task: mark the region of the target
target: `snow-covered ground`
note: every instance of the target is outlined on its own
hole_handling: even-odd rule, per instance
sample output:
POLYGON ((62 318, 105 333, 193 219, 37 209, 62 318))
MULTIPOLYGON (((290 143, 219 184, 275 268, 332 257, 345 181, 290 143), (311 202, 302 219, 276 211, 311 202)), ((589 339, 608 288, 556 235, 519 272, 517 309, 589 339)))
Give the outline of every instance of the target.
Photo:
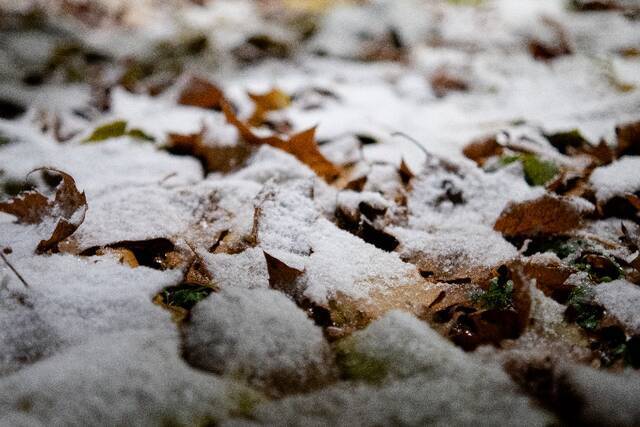
POLYGON ((632 1, 496 0, 392 0, 30 1, 0 0, 0 269, 0 425, 204 425, 213 424, 486 425, 546 425, 570 421, 616 425, 640 424, 637 406, 639 347, 640 225, 640 2, 632 1), (73 178, 60 182, 58 170, 73 178))

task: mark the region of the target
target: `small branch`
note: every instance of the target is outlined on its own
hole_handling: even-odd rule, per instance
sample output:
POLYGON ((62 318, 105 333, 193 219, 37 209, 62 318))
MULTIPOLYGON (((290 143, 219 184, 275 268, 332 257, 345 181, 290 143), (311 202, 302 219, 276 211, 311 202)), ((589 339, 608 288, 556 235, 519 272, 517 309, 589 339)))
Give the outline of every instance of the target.
POLYGON ((391 132, 391 136, 400 136, 406 139, 411 142, 416 146, 428 157, 432 156, 431 155, 422 145, 422 144, 412 137, 404 133, 404 132, 397 131, 392 133, 391 132))
POLYGON ((5 263, 12 271, 16 276, 23 284, 26 288, 30 288, 30 287, 23 277, 20 274, 13 266, 8 260, 2 252, 0 252, 0 256, 5 263))

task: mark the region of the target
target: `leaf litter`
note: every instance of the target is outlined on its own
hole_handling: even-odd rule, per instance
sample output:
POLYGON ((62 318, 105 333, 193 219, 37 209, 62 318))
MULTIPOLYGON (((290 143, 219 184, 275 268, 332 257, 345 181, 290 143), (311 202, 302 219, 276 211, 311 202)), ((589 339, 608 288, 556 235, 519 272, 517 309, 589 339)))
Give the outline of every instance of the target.
POLYGON ((251 421, 259 424, 352 422, 356 425, 473 423, 482 415, 491 423, 546 425, 569 421, 636 425, 638 414, 631 395, 638 386, 638 319, 640 184, 637 179, 638 125, 634 48, 639 42, 634 7, 622 2, 523 2, 518 12, 507 2, 322 2, 302 9, 296 2, 197 2, 179 8, 134 2, 116 11, 103 1, 84 7, 55 0, 30 13, 8 5, 14 30, 1 33, 15 90, 0 87, 8 109, 0 122, 1 250, 6 269, 0 270, 0 344, 0 422, 19 424, 96 422, 119 424, 134 416, 144 425, 251 421), (38 40, 47 40, 39 59, 23 60, 38 40), (54 30, 65 14, 74 34, 62 35, 54 30), (139 390, 152 390, 142 403, 139 390))

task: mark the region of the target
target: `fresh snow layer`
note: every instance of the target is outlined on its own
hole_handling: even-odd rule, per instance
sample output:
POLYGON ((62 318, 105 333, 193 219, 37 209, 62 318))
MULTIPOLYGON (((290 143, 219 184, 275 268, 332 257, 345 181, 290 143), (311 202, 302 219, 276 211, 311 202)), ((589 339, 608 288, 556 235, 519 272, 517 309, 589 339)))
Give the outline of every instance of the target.
POLYGON ((2 379, 0 388, 0 424, 9 426, 17 420, 24 425, 126 425, 134 421, 139 426, 176 425, 192 425, 224 419, 229 413, 241 407, 243 399, 255 399, 255 393, 240 385, 213 375, 201 373, 189 367, 179 356, 177 334, 166 331, 130 331, 97 336, 84 343, 2 379))
POLYGON ((391 312, 361 332, 356 333, 350 338, 354 343, 354 351, 379 362, 390 374, 381 385, 367 385, 363 383, 351 383, 336 385, 307 395, 287 397, 282 400, 259 405, 253 414, 258 424, 312 425, 321 424, 345 424, 361 426, 384 424, 419 425, 471 425, 479 423, 483 425, 546 425, 553 420, 542 410, 537 408, 518 392, 517 388, 499 367, 476 361, 421 322, 406 313, 391 312))
POLYGON ((259 387, 270 387, 283 391, 294 391, 325 382, 332 377, 332 362, 328 345, 325 341, 321 330, 290 299, 280 292, 268 289, 253 289, 229 288, 211 296, 196 306, 184 331, 184 352, 187 359, 192 365, 214 372, 248 380, 252 384, 259 387))
POLYGON ((602 283, 595 287, 596 299, 608 312, 616 318, 631 331, 636 334, 640 332, 640 312, 637 310, 640 303, 640 287, 622 279, 618 279, 607 283, 602 283))
POLYGON ((597 200, 604 203, 614 197, 618 196, 623 197, 628 193, 635 193, 640 191, 640 156, 626 156, 609 165, 600 167, 594 170, 590 177, 590 182, 594 189, 597 200))

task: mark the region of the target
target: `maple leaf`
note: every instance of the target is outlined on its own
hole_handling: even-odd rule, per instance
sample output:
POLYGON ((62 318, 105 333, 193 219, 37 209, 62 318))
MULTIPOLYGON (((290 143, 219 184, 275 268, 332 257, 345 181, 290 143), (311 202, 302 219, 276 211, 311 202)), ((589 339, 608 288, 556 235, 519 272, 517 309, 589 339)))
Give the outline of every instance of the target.
POLYGON ((35 250, 40 253, 57 248, 58 243, 71 235, 80 225, 84 220, 87 207, 85 192, 80 193, 76 187, 74 179, 69 175, 61 171, 50 168, 41 168, 30 172, 41 171, 48 174, 59 175, 61 179, 55 190, 55 194, 51 198, 33 190, 20 193, 19 195, 5 202, 0 203, 0 211, 13 215, 17 218, 18 222, 26 224, 38 224, 43 238, 35 250))
POLYGON ((238 119, 231 107, 226 101, 222 101, 222 109, 228 122, 236 127, 242 139, 250 144, 259 145, 266 144, 282 150, 294 156, 303 163, 310 167, 316 174, 324 179, 328 182, 332 182, 340 173, 340 169, 324 157, 320 151, 315 140, 315 127, 311 128, 290 136, 287 141, 277 136, 260 137, 254 134, 250 127, 238 119))

